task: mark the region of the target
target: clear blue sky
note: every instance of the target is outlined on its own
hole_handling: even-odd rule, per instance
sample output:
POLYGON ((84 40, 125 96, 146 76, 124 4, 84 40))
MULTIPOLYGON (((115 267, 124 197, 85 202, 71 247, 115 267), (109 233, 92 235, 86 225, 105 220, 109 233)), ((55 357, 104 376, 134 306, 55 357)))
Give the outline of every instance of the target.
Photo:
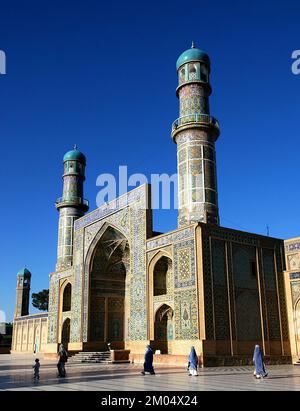
MULTIPOLYGON (((171 122, 178 117, 178 101, 175 96, 176 78, 175 62, 180 53, 190 46, 192 40, 210 55, 212 62, 212 85, 211 112, 221 123, 222 133, 217 145, 219 204, 222 225, 257 233, 265 234, 268 223, 272 237, 286 238, 300 235, 299 201, 299 125, 300 77, 291 73, 291 51, 300 48, 300 3, 296 0, 265 0, 159 1, 143 2, 131 1, 63 0, 1 1, 0 28, 0 49, 7 53, 7 76, 0 76, 1 184, 1 268, 0 309, 6 311, 10 320, 14 309, 16 273, 25 263, 33 274, 32 291, 48 288, 48 275, 55 267, 58 216, 54 206, 55 199, 61 195, 62 156, 75 142, 88 158, 86 194, 94 210, 97 191, 96 178, 101 172, 116 173, 119 165, 128 165, 129 173, 174 173, 176 169, 176 147, 170 139, 171 122)), ((155 213, 155 230, 167 231, 176 227, 177 211, 155 213)))

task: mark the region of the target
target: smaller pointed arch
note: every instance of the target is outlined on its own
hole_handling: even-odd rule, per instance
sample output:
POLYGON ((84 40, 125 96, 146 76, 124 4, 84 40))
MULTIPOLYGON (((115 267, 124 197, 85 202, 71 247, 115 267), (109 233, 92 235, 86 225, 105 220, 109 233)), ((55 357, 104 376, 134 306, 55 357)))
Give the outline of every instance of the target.
POLYGON ((68 282, 65 286, 63 292, 63 298, 62 311, 65 312, 71 311, 72 299, 72 286, 70 282, 68 282))

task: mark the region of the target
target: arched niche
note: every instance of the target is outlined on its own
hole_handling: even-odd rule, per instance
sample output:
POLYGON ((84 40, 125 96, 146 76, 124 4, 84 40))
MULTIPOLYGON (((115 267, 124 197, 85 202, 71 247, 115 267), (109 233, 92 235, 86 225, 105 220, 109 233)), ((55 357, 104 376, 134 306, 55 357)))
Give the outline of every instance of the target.
POLYGON ((71 283, 67 283, 67 284, 64 288, 63 292, 62 311, 65 312, 71 311, 72 297, 72 287, 71 283))
POLYGON ((62 327, 61 342, 67 350, 70 339, 70 318, 66 318, 63 323, 62 327))
POLYGON ((154 297, 168 294, 168 276, 170 272, 172 269, 172 260, 168 257, 164 255, 160 257, 158 261, 155 263, 153 271, 153 293, 154 297))
POLYGON ((163 304, 155 313, 154 334, 154 344, 155 348, 161 351, 161 354, 168 354, 170 350, 170 343, 173 339, 174 329, 173 319, 174 315, 173 309, 167 304, 163 304))

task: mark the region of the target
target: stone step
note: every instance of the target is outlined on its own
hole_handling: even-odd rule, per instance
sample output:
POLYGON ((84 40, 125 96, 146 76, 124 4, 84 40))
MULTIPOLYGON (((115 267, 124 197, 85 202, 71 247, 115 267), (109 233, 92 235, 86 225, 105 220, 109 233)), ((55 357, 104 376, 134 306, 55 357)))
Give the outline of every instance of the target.
POLYGON ((100 361, 91 360, 88 360, 84 361, 73 361, 67 364, 73 365, 84 364, 103 364, 107 365, 108 364, 112 364, 112 361, 102 361, 98 360, 100 361))
POLYGON ((110 357, 110 354, 75 354, 74 357, 110 357))
POLYGON ((300 363, 300 359, 294 363, 294 365, 298 365, 299 367, 300 363))
POLYGON ((69 361, 73 364, 88 363, 103 363, 107 364, 111 363, 111 353, 109 352, 80 352, 71 357, 69 361))
POLYGON ((109 352, 80 352, 74 355, 77 356, 85 356, 98 355, 105 356, 109 356, 112 354, 109 352))
POLYGON ((71 358, 110 358, 110 356, 95 355, 87 356, 89 355, 86 355, 82 356, 75 356, 71 358))
POLYGON ((110 360, 109 356, 108 358, 90 357, 87 357, 83 358, 74 358, 73 361, 85 361, 92 360, 96 361, 99 360, 108 361, 110 360))
POLYGON ((101 356, 103 357, 112 355, 109 353, 79 353, 74 355, 78 357, 81 356, 101 356))
POLYGON ((103 360, 76 360, 69 362, 72 364, 81 364, 85 363, 94 364, 98 363, 105 364, 110 364, 113 362, 110 360, 105 361, 103 360))

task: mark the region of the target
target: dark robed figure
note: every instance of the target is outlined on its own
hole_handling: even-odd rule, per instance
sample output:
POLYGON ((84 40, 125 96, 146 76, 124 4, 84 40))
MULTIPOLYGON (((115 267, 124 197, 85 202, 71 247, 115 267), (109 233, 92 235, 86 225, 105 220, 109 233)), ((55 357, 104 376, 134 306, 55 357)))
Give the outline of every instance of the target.
POLYGON ((253 357, 254 366, 255 366, 254 376, 259 379, 260 378, 268 377, 266 376, 268 375, 265 369, 263 354, 260 346, 256 344, 253 357))
POLYGON ((59 360, 57 366, 59 375, 58 373, 59 378, 60 377, 64 377, 66 376, 65 365, 68 359, 68 354, 63 344, 61 344, 59 350, 58 354, 59 360))
POLYGON ((198 368, 198 357, 196 351, 194 347, 192 347, 191 350, 189 357, 188 364, 189 375, 197 376, 198 374, 197 370, 198 368))
POLYGON ((152 375, 154 375, 155 374, 153 366, 153 351, 151 346, 149 345, 148 345, 145 353, 144 366, 144 371, 142 371, 142 373, 144 376, 146 372, 148 372, 152 375))

